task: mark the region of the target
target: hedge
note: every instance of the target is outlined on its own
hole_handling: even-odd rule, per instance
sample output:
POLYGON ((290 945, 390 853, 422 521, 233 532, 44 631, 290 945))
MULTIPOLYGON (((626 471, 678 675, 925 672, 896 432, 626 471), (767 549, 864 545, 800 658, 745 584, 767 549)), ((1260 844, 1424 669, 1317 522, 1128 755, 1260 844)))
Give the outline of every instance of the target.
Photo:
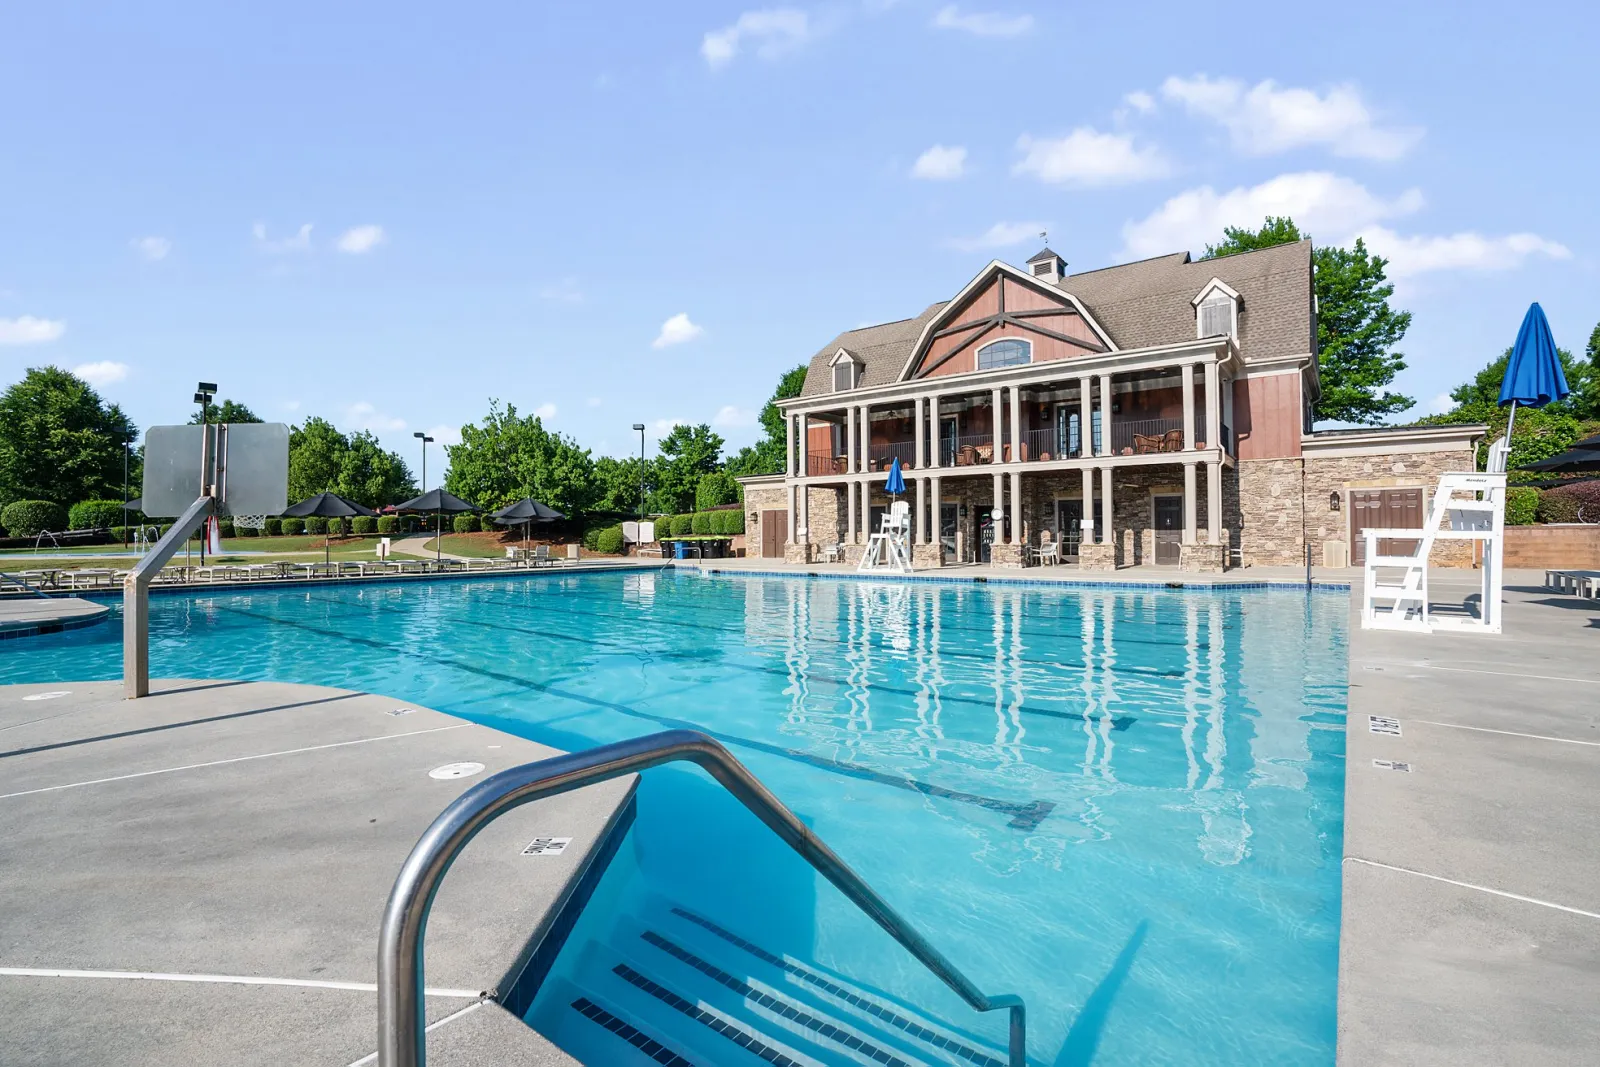
POLYGON ((713 513, 713 533, 728 535, 743 534, 745 525, 745 517, 742 510, 723 510, 713 513))
POLYGON ((224 517, 219 520, 219 537, 233 539, 236 535, 236 528, 232 518, 224 517))
POLYGON ((1525 486, 1514 486, 1507 489, 1505 508, 1505 525, 1530 525, 1536 523, 1540 494, 1537 488, 1525 486))
POLYGON ((282 518, 267 518, 265 522, 264 532, 265 536, 281 536, 284 532, 282 518))
POLYGON ((297 536, 305 533, 305 520, 298 518, 285 518, 280 520, 280 531, 282 535, 291 536, 297 536))
POLYGON ((377 532, 377 516, 356 516, 350 520, 352 531, 356 534, 372 534, 377 532))
POLYGON ((305 533, 309 535, 326 535, 328 531, 328 520, 322 517, 312 516, 303 520, 304 524, 303 528, 305 533))
POLYGON ((698 535, 707 535, 712 533, 712 513, 703 511, 694 513, 691 517, 691 533, 698 535))
POLYGON ((0 512, 0 525, 13 537, 30 537, 46 531, 61 531, 65 529, 66 517, 60 507, 53 502, 40 500, 20 500, 7 505, 0 512))
POLYGON ((454 532, 461 534, 479 532, 480 526, 478 517, 471 513, 462 513, 455 516, 453 523, 454 532))
POLYGON ((71 506, 68 515, 68 528, 73 530, 106 529, 119 524, 124 524, 122 502, 117 500, 98 499, 81 501, 71 506))
POLYGON ((375 529, 378 534, 392 535, 399 533, 400 523, 398 516, 390 515, 377 517, 375 529))
POLYGON ((126 539, 130 536, 132 531, 127 526, 114 526, 109 529, 109 535, 113 541, 120 542, 126 539))
MULTIPOLYGON (((1541 522, 1550 523, 1600 522, 1600 481, 1589 481, 1580 483, 1558 486, 1544 490, 1540 496, 1538 507, 1538 517, 1541 522)), ((6 520, 5 524, 10 530, 10 523, 6 520)))
POLYGON ((686 536, 693 532, 692 526, 693 518, 691 514, 673 515, 670 520, 670 535, 675 536, 686 536))
POLYGON ((599 553, 612 555, 619 554, 623 551, 624 539, 622 528, 619 524, 599 530, 596 537, 596 549, 599 553))
POLYGON ((260 536, 261 531, 253 527, 235 526, 235 536, 245 538, 250 538, 260 536))

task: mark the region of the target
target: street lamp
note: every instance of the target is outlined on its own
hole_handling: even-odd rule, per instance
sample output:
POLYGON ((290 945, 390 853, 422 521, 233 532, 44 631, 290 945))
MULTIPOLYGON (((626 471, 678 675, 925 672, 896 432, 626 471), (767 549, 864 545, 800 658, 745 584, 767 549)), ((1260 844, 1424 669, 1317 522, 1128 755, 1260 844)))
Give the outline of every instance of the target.
POLYGON ((639 516, 641 523, 645 517, 645 424, 637 423, 632 425, 632 429, 640 433, 640 458, 641 462, 640 469, 640 503, 639 516))
POLYGON ((422 432, 414 432, 413 436, 422 442, 422 464, 421 473, 422 483, 421 488, 422 492, 426 492, 426 444, 434 441, 433 437, 429 436, 422 432))
POLYGON ((209 420, 209 401, 217 394, 218 386, 214 383, 201 382, 197 384, 194 401, 202 407, 202 424, 207 424, 209 420))

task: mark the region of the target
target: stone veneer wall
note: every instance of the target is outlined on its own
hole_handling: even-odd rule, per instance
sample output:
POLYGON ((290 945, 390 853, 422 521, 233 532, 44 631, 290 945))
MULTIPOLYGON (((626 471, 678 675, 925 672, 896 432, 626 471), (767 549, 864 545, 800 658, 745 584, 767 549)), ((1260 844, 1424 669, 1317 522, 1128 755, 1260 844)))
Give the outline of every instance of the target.
MULTIPOLYGON (((787 493, 781 485, 761 488, 746 488, 744 500, 746 531, 747 556, 759 557, 763 555, 765 547, 761 543, 762 528, 761 523, 761 512, 769 510, 784 510, 787 506, 787 493)), ((781 558, 782 550, 781 544, 775 554, 781 558)))
MULTIPOLYGON (((1302 461, 1298 458, 1239 461, 1234 490, 1239 517, 1236 523, 1242 566, 1302 566, 1304 562, 1304 516, 1307 496, 1302 496, 1302 461)), ((1313 564, 1321 566, 1320 549, 1313 564)), ((1324 510, 1327 497, 1323 494, 1324 510)))
MULTIPOLYGON (((1404 487, 1423 487, 1424 521, 1432 502, 1433 493, 1441 474, 1476 470, 1475 453, 1467 448, 1462 450, 1319 458, 1313 453, 1306 458, 1304 508, 1313 564, 1321 566, 1324 542, 1348 541, 1350 532, 1349 489, 1404 487), (1329 507, 1330 494, 1336 490, 1341 493, 1340 511, 1332 512, 1329 507)), ((1430 560, 1434 565, 1468 567, 1474 566, 1475 543, 1467 541, 1437 541, 1430 560)))

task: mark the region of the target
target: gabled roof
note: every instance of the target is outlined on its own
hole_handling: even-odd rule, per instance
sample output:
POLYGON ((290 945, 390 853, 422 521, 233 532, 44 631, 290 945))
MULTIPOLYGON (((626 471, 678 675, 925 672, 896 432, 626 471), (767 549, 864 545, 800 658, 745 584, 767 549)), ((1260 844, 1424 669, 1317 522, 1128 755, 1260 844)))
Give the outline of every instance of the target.
POLYGON ((1036 254, 1024 262, 1030 265, 1039 261, 1062 258, 1047 246, 1036 254))

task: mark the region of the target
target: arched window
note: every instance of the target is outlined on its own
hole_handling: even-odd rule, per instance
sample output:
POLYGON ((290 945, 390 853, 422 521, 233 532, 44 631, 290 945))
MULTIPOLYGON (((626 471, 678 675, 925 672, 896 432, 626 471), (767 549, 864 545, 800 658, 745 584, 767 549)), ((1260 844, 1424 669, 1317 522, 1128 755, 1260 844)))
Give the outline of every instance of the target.
POLYGON ((977 353, 977 369, 986 370, 1031 363, 1031 342, 1024 340, 1007 338, 990 343, 980 348, 977 353))

